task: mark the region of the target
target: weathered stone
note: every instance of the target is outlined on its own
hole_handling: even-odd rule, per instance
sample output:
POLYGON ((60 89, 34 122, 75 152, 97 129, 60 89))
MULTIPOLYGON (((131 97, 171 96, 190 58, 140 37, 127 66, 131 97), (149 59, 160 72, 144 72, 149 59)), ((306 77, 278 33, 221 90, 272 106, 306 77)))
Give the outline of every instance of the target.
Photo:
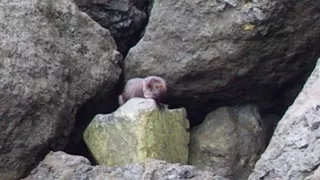
POLYGON ((90 98, 94 97, 98 92, 105 93, 109 91, 117 81, 121 71, 117 64, 118 63, 116 45, 109 32, 96 23, 87 15, 79 10, 70 0, 30 0, 26 1, 20 0, 0 0, 0 7, 0 179, 11 180, 18 179, 35 166, 50 149, 61 149, 65 144, 74 122, 74 115, 80 105, 90 98))
POLYGON ((315 169, 319 166, 320 162, 320 128, 320 67, 320 61, 319 59, 317 65, 304 86, 302 90, 294 102, 292 106, 290 106, 278 124, 270 143, 255 166, 254 172, 250 175, 249 180, 255 180, 259 179, 270 180, 300 180, 312 174, 315 169))
POLYGON ((144 28, 147 22, 147 11, 149 0, 93 0, 75 0, 80 9, 87 13, 96 21, 102 26, 110 30, 111 34, 114 38, 117 44, 118 48, 121 53, 127 53, 130 47, 137 43, 140 38, 140 34, 144 28))
POLYGON ((133 162, 137 162, 149 158, 164 160, 173 163, 182 163, 186 164, 188 159, 188 150, 189 134, 187 130, 189 126, 184 108, 178 109, 159 111, 154 100, 153 99, 133 98, 128 101, 113 113, 105 115, 100 114, 96 115, 85 131, 84 134, 84 139, 90 151, 97 162, 104 165, 113 166, 125 165, 133 162))
POLYGON ((303 179, 304 180, 320 180, 320 167, 318 167, 314 172, 314 173, 310 175, 303 179))
POLYGON ((312 176, 312 179, 310 180, 320 180, 320 168, 319 166, 312 176))
POLYGON ((246 180, 250 174, 256 162, 265 148, 265 131, 263 125, 262 127, 260 116, 255 106, 247 105, 248 106, 236 107, 222 107, 208 114, 202 124, 192 129, 190 136, 190 145, 189 160, 190 164, 198 167, 204 170, 209 171, 222 176, 237 180, 246 180))
POLYGON ((309 0, 299 1, 282 1, 276 0, 250 1, 228 0, 220 1, 198 0, 158 0, 154 2, 145 35, 129 52, 125 60, 125 78, 142 77, 149 75, 158 75, 167 79, 169 89, 168 97, 198 98, 202 100, 214 99, 223 100, 252 101, 258 100, 262 101, 270 99, 285 85, 297 81, 306 71, 311 70, 320 51, 320 46, 316 45, 320 37, 320 1, 309 0))
POLYGON ((161 180, 159 179, 173 180, 229 180, 228 179, 215 175, 210 172, 202 171, 190 165, 172 164, 162 161, 150 159, 146 159, 144 162, 138 163, 133 163, 127 166, 114 168, 101 166, 92 166, 86 158, 79 156, 69 155, 61 151, 59 152, 50 152, 40 164, 32 171, 30 175, 22 180, 110 180, 161 180))

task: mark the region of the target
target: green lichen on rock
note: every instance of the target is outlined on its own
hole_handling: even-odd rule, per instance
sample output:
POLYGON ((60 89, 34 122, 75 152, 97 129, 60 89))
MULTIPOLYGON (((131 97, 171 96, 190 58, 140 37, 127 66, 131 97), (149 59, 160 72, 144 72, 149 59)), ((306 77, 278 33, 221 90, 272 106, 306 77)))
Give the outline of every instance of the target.
POLYGON ((138 158, 142 160, 146 157, 157 159, 165 160, 172 163, 178 162, 183 163, 187 163, 188 154, 188 150, 187 145, 189 141, 189 135, 186 131, 186 127, 188 127, 188 123, 186 119, 185 114, 186 114, 184 109, 179 109, 172 111, 166 111, 164 114, 156 110, 141 115, 141 120, 139 122, 137 134, 139 139, 141 139, 141 143, 138 144, 138 158))
POLYGON ((189 134, 187 131, 189 124, 186 118, 186 112, 184 108, 159 111, 154 101, 150 99, 135 98, 130 100, 113 113, 105 115, 96 115, 85 131, 84 134, 84 139, 90 151, 98 164, 101 164, 111 166, 119 166, 135 162, 139 162, 149 158, 164 160, 173 163, 181 163, 186 164, 188 159, 188 150, 189 134))
POLYGON ((119 119, 114 122, 106 122, 111 116, 106 117, 103 115, 96 115, 92 122, 89 125, 84 133, 84 139, 87 146, 98 164, 113 165, 121 165, 133 160, 136 155, 134 148, 137 143, 137 139, 133 131, 134 124, 130 124, 124 119, 119 119))

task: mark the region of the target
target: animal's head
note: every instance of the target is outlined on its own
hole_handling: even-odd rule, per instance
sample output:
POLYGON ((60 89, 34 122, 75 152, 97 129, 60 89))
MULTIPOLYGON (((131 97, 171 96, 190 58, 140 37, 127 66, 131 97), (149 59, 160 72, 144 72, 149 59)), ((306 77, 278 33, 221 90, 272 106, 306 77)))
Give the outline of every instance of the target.
POLYGON ((157 76, 147 76, 143 81, 143 89, 144 97, 147 98, 157 99, 158 98, 167 92, 167 86, 165 81, 161 78, 157 76))

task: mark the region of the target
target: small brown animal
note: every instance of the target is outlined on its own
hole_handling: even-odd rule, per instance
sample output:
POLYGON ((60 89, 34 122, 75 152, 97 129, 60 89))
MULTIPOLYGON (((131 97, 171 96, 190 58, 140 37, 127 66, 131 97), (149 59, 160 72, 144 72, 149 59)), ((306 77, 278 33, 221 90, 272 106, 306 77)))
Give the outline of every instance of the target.
POLYGON ((119 97, 119 104, 122 105, 128 100, 134 97, 139 97, 143 98, 154 99, 158 104, 160 99, 167 91, 167 86, 165 80, 160 77, 156 76, 149 76, 145 78, 134 78, 129 80, 125 85, 123 92, 119 97))

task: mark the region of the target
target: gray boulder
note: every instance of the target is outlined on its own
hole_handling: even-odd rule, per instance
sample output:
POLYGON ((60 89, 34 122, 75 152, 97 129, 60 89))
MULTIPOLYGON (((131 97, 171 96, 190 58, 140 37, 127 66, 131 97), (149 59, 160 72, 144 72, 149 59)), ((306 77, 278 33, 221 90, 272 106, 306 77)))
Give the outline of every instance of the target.
POLYGON ((174 180, 228 180, 228 179, 215 175, 212 173, 200 170, 192 166, 177 164, 171 164, 164 161, 149 159, 140 163, 134 163, 123 167, 119 167, 91 166, 90 162, 85 157, 70 155, 60 151, 58 152, 50 152, 40 164, 32 171, 30 175, 22 180, 110 180, 174 180))
POLYGON ((319 59, 317 65, 304 86, 302 90, 294 102, 289 108, 278 124, 270 143, 258 162, 255 167, 254 172, 250 175, 249 180, 255 180, 259 179, 270 180, 302 180, 313 174, 313 171, 320 165, 320 140, 319 142, 320 134, 320 84, 320 61, 319 59))
POLYGON ((168 80, 169 96, 174 97, 199 98, 203 100, 212 99, 246 101, 270 99, 284 84, 297 81, 306 71, 311 70, 319 53, 319 46, 315 45, 320 36, 320 10, 320 1, 309 0, 299 1, 287 1, 271 0, 255 1, 223 0, 219 1, 199 0, 192 1, 182 0, 171 0, 167 1, 156 0, 153 6, 145 34, 135 47, 131 48, 125 60, 125 79, 150 75, 159 75, 168 80))
POLYGON ((25 1, 21 0, 9 1, 0 1, 0 175, 0 179, 11 180, 19 179, 35 166, 39 159, 51 149, 59 149, 63 148, 74 122, 74 116, 79 106, 89 99, 100 93, 106 93, 115 85, 121 71, 118 66, 119 54, 116 50, 116 45, 109 32, 92 20, 89 16, 82 12, 69 0, 31 0, 25 1))
POLYGON ((222 107, 208 114, 202 124, 192 129, 190 136, 190 142, 189 163, 204 170, 213 172, 213 173, 236 180, 246 180, 252 171, 256 162, 265 148, 265 130, 263 125, 257 108, 251 105, 246 106, 232 107, 222 107))

